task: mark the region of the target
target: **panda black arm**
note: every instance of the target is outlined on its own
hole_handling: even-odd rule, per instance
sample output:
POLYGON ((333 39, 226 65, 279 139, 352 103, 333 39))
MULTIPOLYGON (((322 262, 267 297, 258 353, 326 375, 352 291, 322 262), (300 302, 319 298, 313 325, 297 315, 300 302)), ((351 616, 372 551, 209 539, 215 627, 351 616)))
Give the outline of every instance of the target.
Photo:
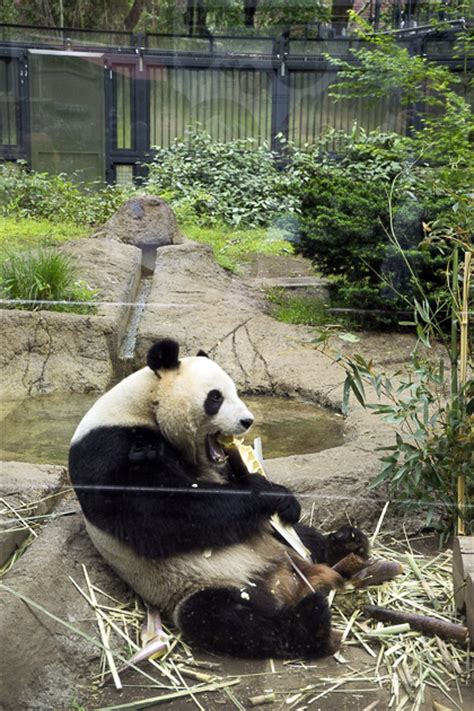
MULTIPOLYGON (((70 475, 85 515, 95 525, 128 544, 139 554, 151 558, 164 557, 193 550, 225 546, 243 541, 260 529, 263 523, 277 510, 285 510, 285 489, 278 487, 274 488, 258 475, 252 475, 224 485, 198 482, 174 450, 158 432, 144 428, 109 427, 93 430, 72 445, 70 453, 70 475), (135 449, 137 431, 143 444, 141 457, 135 449)), ((294 503, 293 518, 299 517, 299 507, 293 498, 294 503)))

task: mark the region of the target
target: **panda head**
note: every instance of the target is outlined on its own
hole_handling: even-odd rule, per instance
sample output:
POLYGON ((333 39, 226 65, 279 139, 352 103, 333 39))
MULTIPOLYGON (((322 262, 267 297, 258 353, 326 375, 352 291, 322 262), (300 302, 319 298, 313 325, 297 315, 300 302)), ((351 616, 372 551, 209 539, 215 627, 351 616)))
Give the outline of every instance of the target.
POLYGON ((219 435, 242 435, 248 431, 253 422, 253 415, 238 396, 235 384, 225 371, 201 351, 194 357, 179 358, 179 345, 175 340, 163 339, 152 346, 148 352, 147 364, 156 376, 153 403, 153 415, 164 436, 189 460, 203 464, 221 464, 225 459, 225 455, 217 439, 219 435))

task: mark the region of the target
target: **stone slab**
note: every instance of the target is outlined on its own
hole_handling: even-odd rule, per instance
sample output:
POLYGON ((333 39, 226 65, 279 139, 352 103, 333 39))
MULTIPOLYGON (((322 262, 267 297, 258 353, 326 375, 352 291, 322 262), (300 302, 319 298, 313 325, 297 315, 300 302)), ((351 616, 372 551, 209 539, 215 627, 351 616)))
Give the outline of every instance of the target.
POLYGON ((267 278, 247 280, 250 285, 264 290, 271 289, 277 289, 285 291, 290 295, 318 298, 326 302, 329 298, 328 281, 318 277, 279 277, 277 278, 267 278))
POLYGON ((4 565, 14 552, 28 537, 31 533, 27 525, 20 520, 10 509, 20 509, 20 514, 23 518, 35 515, 44 515, 50 513, 61 498, 64 493, 67 477, 66 468, 50 465, 37 465, 20 462, 2 462, 0 464, 0 526, 0 565, 4 565))
MULTIPOLYGON (((27 598, 71 625, 98 639, 90 607, 75 589, 69 578, 73 577, 81 586, 85 587, 82 565, 85 565, 92 581, 102 589, 112 590, 125 599, 130 594, 95 551, 84 529, 82 516, 77 508, 77 514, 58 517, 47 525, 41 535, 28 549, 2 580, 0 588, 0 708, 4 711, 32 710, 45 711, 73 708, 73 701, 91 689, 91 674, 97 670, 100 651, 88 641, 7 590, 4 586, 27 598)), ((72 501, 67 501, 67 509, 71 507, 72 501)))
POLYGON ((139 249, 110 240, 80 240, 62 247, 66 252, 74 255, 79 263, 86 282, 92 287, 101 290, 96 314, 85 315, 44 311, 0 310, 0 388, 3 398, 17 400, 26 396, 56 392, 84 392, 105 390, 111 384, 118 347, 139 282, 141 253, 139 249))

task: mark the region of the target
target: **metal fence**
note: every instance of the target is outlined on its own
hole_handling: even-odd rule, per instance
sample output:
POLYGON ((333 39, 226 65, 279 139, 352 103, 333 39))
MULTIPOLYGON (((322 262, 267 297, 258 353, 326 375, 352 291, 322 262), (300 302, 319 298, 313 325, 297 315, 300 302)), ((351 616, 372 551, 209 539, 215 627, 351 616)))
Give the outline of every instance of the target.
MULTIPOLYGON (((331 85, 337 81, 337 69, 325 56, 353 61, 352 49, 363 46, 361 40, 348 37, 244 37, 231 36, 197 37, 167 34, 138 35, 124 32, 107 32, 0 25, 0 160, 25 160, 36 170, 78 172, 82 178, 126 182, 143 173, 143 166, 154 145, 167 146, 189 126, 200 124, 217 142, 247 137, 277 148, 279 133, 300 145, 315 142, 328 126, 349 131, 355 121, 368 130, 377 128, 407 133, 413 121, 414 111, 403 109, 397 92, 373 104, 357 99, 336 104, 330 96, 331 85)), ((420 54, 459 70, 461 62, 454 52, 457 24, 442 32, 407 30, 399 33, 399 40, 412 54, 420 54)))

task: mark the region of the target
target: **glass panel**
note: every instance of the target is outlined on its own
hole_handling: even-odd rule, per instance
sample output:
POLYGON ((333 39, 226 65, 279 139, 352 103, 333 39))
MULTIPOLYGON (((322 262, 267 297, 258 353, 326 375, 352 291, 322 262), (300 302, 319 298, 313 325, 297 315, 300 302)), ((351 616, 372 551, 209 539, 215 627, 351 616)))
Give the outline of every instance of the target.
POLYGON ((77 171, 79 180, 95 180, 104 178, 105 153, 103 93, 103 66, 102 59, 69 57, 53 55, 30 55, 31 133, 32 167, 36 170, 71 173, 77 171))
POLYGON ((298 145, 311 144, 328 128, 340 129, 349 132, 355 121, 367 130, 379 129, 383 131, 391 131, 406 132, 406 116, 395 93, 389 97, 371 102, 358 98, 336 103, 329 95, 331 85, 335 82, 336 73, 332 71, 315 71, 303 72, 291 71, 289 77, 290 99, 289 138, 298 145))
POLYGON ((270 141, 271 125, 271 72, 242 69, 228 69, 214 70, 150 67, 149 71, 150 83, 150 108, 151 144, 168 147, 175 137, 184 135, 186 127, 198 124, 216 140, 225 141, 240 138, 253 138, 260 144, 264 141, 270 141))
POLYGON ((116 147, 120 149, 130 149, 133 147, 132 128, 132 81, 134 73, 134 69, 133 65, 114 65, 114 77, 116 89, 115 95, 116 97, 116 147))
POLYGON ((15 80, 16 68, 16 60, 8 58, 0 58, 0 145, 17 145, 16 111, 16 84, 15 80))
POLYGON ((116 184, 124 186, 129 186, 133 185, 133 166, 128 164, 115 164, 116 174, 116 184))

